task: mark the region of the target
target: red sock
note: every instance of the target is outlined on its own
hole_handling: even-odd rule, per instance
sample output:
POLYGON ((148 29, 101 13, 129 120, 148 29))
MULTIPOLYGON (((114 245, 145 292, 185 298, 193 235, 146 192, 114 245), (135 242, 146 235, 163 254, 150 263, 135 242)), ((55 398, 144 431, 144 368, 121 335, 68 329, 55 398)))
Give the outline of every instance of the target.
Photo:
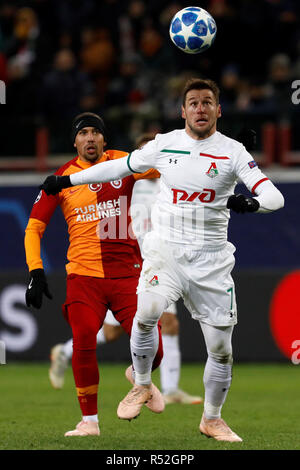
POLYGON ((99 378, 99 372, 96 354, 96 350, 87 350, 73 349, 72 365, 78 400, 81 410, 83 416, 96 415, 98 411, 97 403, 99 378))
POLYGON ((68 319, 73 331, 73 345, 72 366, 74 379, 79 403, 81 410, 83 416, 93 415, 97 415, 97 396, 99 380, 99 372, 96 351, 96 336, 101 324, 97 313, 87 305, 79 302, 75 302, 68 306, 68 319))

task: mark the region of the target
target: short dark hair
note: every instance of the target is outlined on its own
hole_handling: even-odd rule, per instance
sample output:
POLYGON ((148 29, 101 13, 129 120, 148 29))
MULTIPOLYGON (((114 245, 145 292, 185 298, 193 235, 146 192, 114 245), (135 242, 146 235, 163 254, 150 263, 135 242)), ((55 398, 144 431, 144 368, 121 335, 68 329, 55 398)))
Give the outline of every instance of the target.
POLYGON ((154 139, 156 134, 154 133, 152 133, 148 132, 150 133, 145 133, 138 137, 136 140, 135 144, 137 148, 141 147, 141 146, 146 144, 148 142, 154 139))
POLYGON ((190 78, 186 83, 183 90, 183 97, 182 102, 184 107, 185 106, 186 98, 187 93, 191 90, 197 89, 198 90, 207 89, 211 90, 214 95, 217 104, 219 104, 219 99, 220 91, 218 86, 213 80, 209 79, 195 78, 190 78))

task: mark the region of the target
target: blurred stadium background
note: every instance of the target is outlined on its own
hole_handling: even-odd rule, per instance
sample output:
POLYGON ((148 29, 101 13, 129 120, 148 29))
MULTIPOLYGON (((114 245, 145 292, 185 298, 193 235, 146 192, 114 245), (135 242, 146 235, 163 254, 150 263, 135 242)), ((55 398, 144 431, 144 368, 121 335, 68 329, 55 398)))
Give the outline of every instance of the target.
MULTIPOLYGON (((234 138, 244 125, 257 131, 256 160, 285 196, 286 206, 275 214, 232 216, 228 238, 237 246, 235 276, 239 311, 239 322, 234 335, 235 361, 285 362, 297 364, 300 360, 300 245, 299 241, 300 123, 300 106, 293 83, 300 78, 300 4, 295 0, 202 0, 199 4, 214 16, 219 28, 214 46, 202 55, 190 56, 176 49, 168 37, 168 23, 177 10, 194 3, 168 1, 64 0, 0 1, 0 79, 6 83, 6 104, 0 107, 1 120, 0 171, 1 253, 0 258, 0 338, 6 345, 6 361, 47 360, 52 345, 70 338, 70 332, 61 315, 61 305, 64 300, 67 235, 66 226, 60 211, 55 214, 44 237, 43 256, 54 301, 45 300, 42 312, 26 308, 24 297, 28 276, 23 245, 24 231, 32 205, 38 193, 37 187, 48 174, 73 156, 70 140, 70 122, 77 113, 88 110, 99 113, 105 120, 110 131, 110 148, 132 150, 136 137, 145 131, 164 132, 184 124, 179 118, 181 87, 189 76, 211 77, 220 84, 223 115, 219 122, 219 129, 234 138)), ((183 362, 205 361, 205 351, 197 327, 179 302, 180 336, 183 362)), ((121 338, 118 342, 104 346, 99 353, 104 361, 129 360, 128 338, 121 338)))

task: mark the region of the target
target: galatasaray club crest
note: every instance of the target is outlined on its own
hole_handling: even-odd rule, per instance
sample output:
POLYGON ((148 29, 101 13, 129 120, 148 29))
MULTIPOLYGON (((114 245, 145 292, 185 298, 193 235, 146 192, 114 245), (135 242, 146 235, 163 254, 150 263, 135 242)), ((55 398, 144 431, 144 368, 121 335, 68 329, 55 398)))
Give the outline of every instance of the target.
POLYGON ((102 183, 93 183, 88 185, 89 189, 93 192, 97 192, 101 190, 102 186, 102 183))
POLYGON ((122 184, 122 180, 120 178, 119 180, 115 180, 110 183, 115 189, 117 189, 121 188, 122 184))
POLYGON ((214 177, 218 176, 219 172, 218 174, 218 170, 216 164, 217 163, 212 162, 207 172, 206 171, 206 175, 210 177, 210 178, 214 178, 214 177))

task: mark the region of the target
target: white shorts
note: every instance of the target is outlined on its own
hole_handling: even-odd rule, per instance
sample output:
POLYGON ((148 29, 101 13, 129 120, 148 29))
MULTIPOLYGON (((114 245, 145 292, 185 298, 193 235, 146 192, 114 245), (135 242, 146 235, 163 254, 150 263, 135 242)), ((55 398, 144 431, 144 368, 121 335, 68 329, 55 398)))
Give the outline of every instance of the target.
POLYGON ((237 323, 237 314, 234 284, 231 273, 235 263, 234 253, 236 248, 228 241, 224 248, 192 250, 188 247, 163 241, 155 232, 149 232, 145 237, 142 253, 144 260, 137 290, 138 294, 142 292, 151 292, 156 293, 164 297, 170 305, 182 297, 185 305, 194 319, 215 326, 229 326, 237 323))
POLYGON ((113 314, 109 309, 106 314, 106 316, 104 320, 104 323, 109 325, 116 326, 120 326, 120 324, 116 319, 113 314))
MULTIPOLYGON (((120 326, 120 324, 116 319, 111 311, 112 310, 108 310, 106 314, 106 316, 104 320, 104 323, 112 326, 120 326)), ((171 304, 170 304, 166 310, 165 308, 165 312, 168 313, 176 315, 177 313, 177 308, 175 303, 171 304)))

